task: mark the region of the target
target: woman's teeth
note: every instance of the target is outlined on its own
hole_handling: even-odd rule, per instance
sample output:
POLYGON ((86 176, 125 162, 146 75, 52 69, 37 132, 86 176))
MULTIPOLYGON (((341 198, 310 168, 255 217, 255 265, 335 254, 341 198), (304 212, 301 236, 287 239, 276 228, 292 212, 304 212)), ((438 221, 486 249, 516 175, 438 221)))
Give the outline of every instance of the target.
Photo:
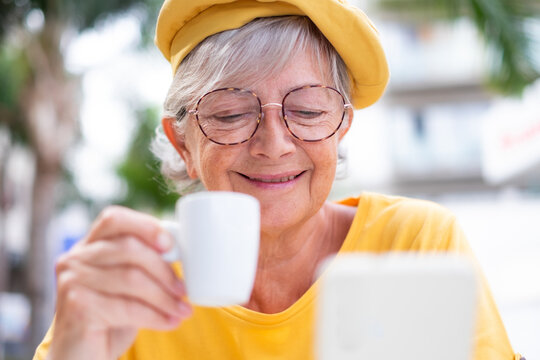
POLYGON ((294 175, 292 176, 284 177, 280 178, 270 179, 266 179, 250 178, 250 180, 258 181, 266 183, 277 183, 290 181, 297 177, 294 175))

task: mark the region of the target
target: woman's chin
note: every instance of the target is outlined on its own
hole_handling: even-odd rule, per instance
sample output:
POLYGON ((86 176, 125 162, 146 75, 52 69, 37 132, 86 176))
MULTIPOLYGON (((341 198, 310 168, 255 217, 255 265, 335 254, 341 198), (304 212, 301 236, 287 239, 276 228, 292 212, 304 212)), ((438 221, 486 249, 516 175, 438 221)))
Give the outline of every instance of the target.
POLYGON ((272 205, 273 206, 265 206, 265 204, 261 204, 261 233, 274 236, 278 236, 288 231, 292 230, 296 227, 304 223, 304 221, 310 218, 313 214, 308 211, 308 207, 301 205, 301 202, 288 202, 286 201, 282 203, 276 198, 272 205))

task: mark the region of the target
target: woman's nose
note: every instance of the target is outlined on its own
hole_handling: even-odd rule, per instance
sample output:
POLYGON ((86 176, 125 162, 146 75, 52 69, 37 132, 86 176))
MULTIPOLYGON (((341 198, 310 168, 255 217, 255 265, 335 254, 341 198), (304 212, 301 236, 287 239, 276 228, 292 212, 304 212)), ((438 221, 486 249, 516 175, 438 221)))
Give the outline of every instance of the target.
POLYGON ((272 159, 278 159, 295 151, 296 147, 294 140, 287 128, 282 116, 282 105, 278 103, 269 103, 262 106, 262 118, 258 129, 251 141, 250 148, 252 155, 256 156, 260 156, 272 159))

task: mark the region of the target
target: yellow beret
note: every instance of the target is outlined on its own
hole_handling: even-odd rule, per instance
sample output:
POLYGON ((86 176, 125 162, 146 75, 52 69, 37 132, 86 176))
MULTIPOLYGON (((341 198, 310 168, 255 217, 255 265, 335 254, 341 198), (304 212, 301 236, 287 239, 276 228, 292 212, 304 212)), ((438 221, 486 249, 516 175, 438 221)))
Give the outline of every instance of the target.
POLYGON ((157 20, 155 43, 172 66, 173 73, 175 73, 182 60, 198 44, 211 35, 227 30, 238 28, 259 17, 265 17, 289 15, 303 15, 309 17, 331 43, 343 59, 352 77, 352 103, 357 108, 364 108, 376 102, 385 90, 389 75, 386 59, 376 29, 368 18, 361 10, 348 4, 343 0, 165 0, 157 20))

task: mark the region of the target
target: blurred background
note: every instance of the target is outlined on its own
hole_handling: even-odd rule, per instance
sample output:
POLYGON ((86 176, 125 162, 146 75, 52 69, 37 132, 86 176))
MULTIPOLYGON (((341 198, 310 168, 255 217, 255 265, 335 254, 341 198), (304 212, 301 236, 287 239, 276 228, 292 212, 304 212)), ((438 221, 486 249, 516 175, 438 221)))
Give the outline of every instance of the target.
MULTIPOLYGON (((392 77, 384 98, 378 104, 355 113, 355 120, 341 152, 348 159, 330 196, 335 199, 372 191, 430 199, 445 205, 456 214, 488 278, 514 348, 529 359, 540 359, 540 79, 540 0, 350 0, 368 13, 378 27, 389 61, 392 77)), ((169 215, 178 196, 169 190, 148 147, 160 118, 160 109, 171 78, 170 67, 152 45, 153 30, 161 0, 99 0, 87 1, 51 0, 0 0, 0 359, 30 359, 54 315, 54 260, 85 235, 94 217, 108 204, 120 204, 159 216, 169 215)))

